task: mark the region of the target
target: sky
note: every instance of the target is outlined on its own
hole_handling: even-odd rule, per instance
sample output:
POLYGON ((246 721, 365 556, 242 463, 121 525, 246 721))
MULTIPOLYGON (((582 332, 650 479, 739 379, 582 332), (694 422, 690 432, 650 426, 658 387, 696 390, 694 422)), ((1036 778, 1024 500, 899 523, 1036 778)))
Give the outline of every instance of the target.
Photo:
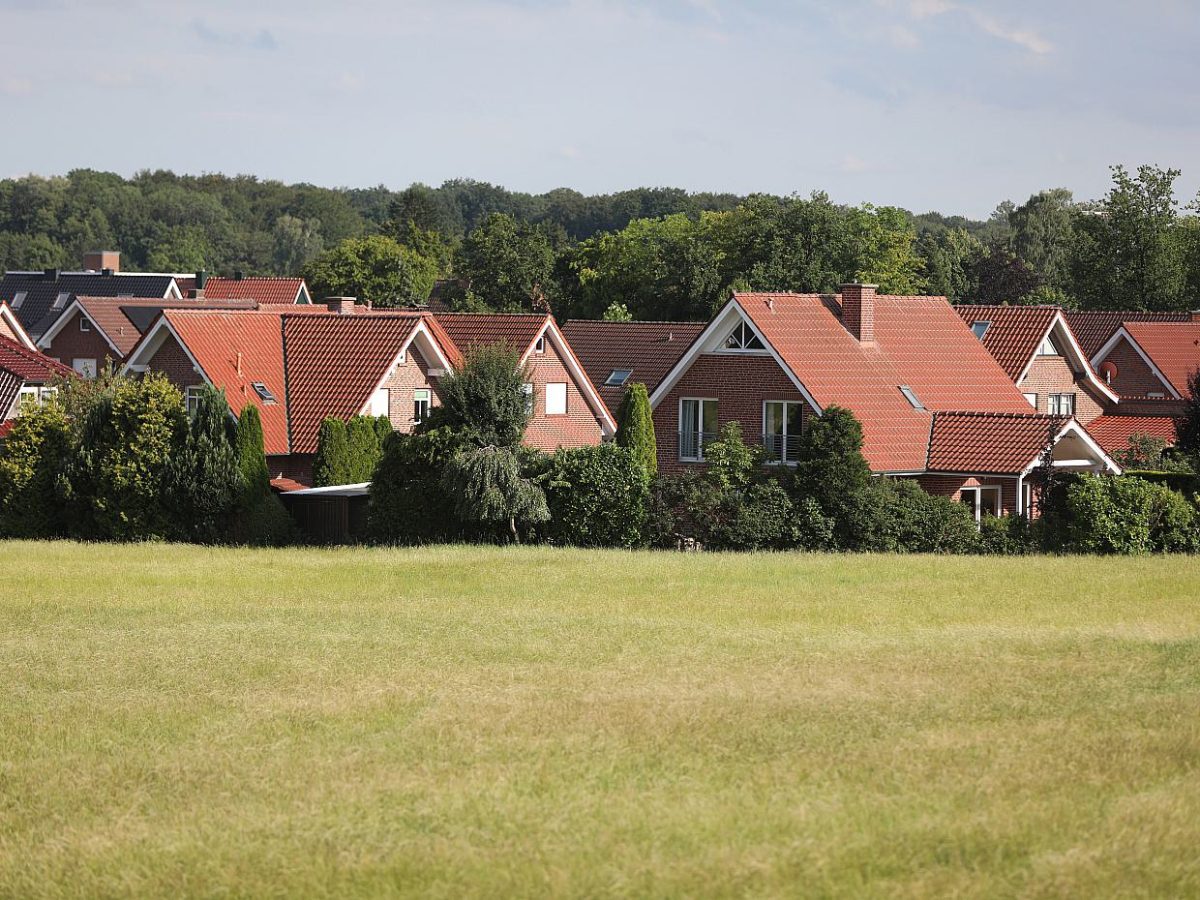
POLYGON ((1003 199, 1021 201, 1043 187, 1068 187, 1080 199, 1097 199, 1108 189, 1110 164, 1152 164, 1184 170, 1177 189, 1186 203, 1200 188, 1200 0, 538 0, 204 0, 0 0, 0 176, 64 174, 74 168, 243 173, 292 182, 361 187, 472 178, 536 193, 563 186, 595 194, 641 186, 786 194, 825 190, 835 200, 984 217, 1003 199))

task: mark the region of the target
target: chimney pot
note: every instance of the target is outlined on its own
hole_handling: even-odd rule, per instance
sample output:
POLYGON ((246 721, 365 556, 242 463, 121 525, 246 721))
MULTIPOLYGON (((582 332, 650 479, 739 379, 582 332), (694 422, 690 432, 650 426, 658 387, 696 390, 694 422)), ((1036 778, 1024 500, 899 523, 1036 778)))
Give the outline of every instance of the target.
POLYGON ((842 320, 845 327, 860 343, 873 343, 875 339, 874 331, 875 317, 875 303, 877 286, 872 284, 863 284, 855 282, 841 285, 842 320))
POLYGON ((234 280, 239 281, 244 280, 244 274, 242 270, 235 270, 234 275, 234 280))

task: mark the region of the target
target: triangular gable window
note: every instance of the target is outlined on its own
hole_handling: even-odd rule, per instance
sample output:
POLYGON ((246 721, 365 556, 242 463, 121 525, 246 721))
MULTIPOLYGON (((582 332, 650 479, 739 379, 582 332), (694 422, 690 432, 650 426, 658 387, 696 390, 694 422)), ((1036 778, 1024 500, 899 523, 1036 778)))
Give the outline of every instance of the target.
POLYGON ((1050 335, 1047 335, 1038 350, 1038 355, 1043 356, 1057 356, 1061 355, 1054 341, 1050 335))
POLYGON ((766 349, 761 341, 747 323, 743 319, 726 340, 724 347, 728 350, 748 351, 753 350, 761 351, 766 349))

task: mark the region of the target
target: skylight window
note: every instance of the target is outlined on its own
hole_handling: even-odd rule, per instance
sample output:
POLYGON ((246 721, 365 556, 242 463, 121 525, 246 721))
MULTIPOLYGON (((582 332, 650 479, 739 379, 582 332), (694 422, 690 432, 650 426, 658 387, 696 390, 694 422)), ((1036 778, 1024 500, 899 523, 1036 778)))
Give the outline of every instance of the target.
POLYGON ((623 386, 632 374, 632 370, 626 370, 618 369, 612 371, 605 382, 605 386, 623 386))
POLYGON ((260 382, 252 382, 251 386, 264 404, 269 405, 277 403, 274 395, 264 383, 260 382))
POLYGON ((22 291, 15 293, 10 307, 15 310, 20 308, 23 304, 28 292, 22 291))
POLYGON ((69 292, 59 292, 57 295, 52 305, 52 309, 57 310, 64 308, 70 296, 69 292))
POLYGON ((899 389, 905 398, 911 404, 914 409, 924 410, 925 408, 913 390, 907 385, 900 385, 899 389))
POLYGON ((765 348, 761 341, 750 326, 742 320, 725 341, 725 350, 764 350, 765 348))
POLYGON ((972 331, 976 338, 982 340, 991 325, 991 321, 977 321, 972 324, 972 331))

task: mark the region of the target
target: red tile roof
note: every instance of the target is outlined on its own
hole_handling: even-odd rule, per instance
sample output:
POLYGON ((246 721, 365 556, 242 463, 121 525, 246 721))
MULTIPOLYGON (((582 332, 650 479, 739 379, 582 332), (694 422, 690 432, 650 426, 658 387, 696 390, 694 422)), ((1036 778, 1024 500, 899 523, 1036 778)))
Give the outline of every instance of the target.
POLYGON ((162 315, 215 387, 224 391, 231 408, 237 414, 250 402, 259 408, 263 426, 265 453, 286 455, 289 451, 281 315, 276 311, 232 311, 167 309, 162 315), (265 402, 250 385, 255 382, 262 382, 276 399, 274 403, 265 402))
POLYGON ((280 476, 282 477, 271 479, 270 483, 271 487, 281 493, 287 493, 293 491, 306 489, 311 486, 307 485, 293 479, 280 476))
POLYGON ((159 310, 171 308, 192 309, 254 309, 256 305, 253 301, 222 301, 189 299, 168 301, 159 299, 77 296, 76 299, 92 321, 114 345, 119 357, 123 358, 131 351, 155 319, 146 314, 132 312, 136 310, 159 310))
POLYGON ((965 410, 1024 414, 1029 408, 1027 401, 944 298, 877 295, 875 302, 875 342, 861 343, 842 325, 840 301, 836 295, 741 293, 733 297, 821 408, 836 404, 852 410, 864 426, 864 454, 875 472, 917 472, 926 468, 933 412, 965 410), (901 393, 900 385, 911 387, 924 409, 916 409, 901 393))
POLYGON ((7 419, 9 420, 0 421, 0 439, 5 438, 10 432, 15 421, 14 419, 7 419))
POLYGON ((1060 309, 1054 306, 986 306, 961 305, 954 307, 969 327, 978 322, 990 323, 981 340, 983 345, 1014 381, 1022 374, 1040 345, 1060 309))
POLYGON ((298 295, 304 284, 304 279, 299 277, 245 277, 240 279, 213 276, 207 279, 204 290, 206 299, 228 299, 251 300, 266 304, 295 304, 298 295))
POLYGON ((1065 423, 1065 419, 1030 413, 1020 414, 968 412, 947 412, 935 414, 929 445, 928 470, 934 472, 985 474, 1020 474, 1033 463, 1065 423))
POLYGON ((0 335, 0 370, 10 373, 26 383, 37 384, 45 384, 57 377, 68 377, 74 374, 71 368, 39 352, 33 351, 6 336, 0 335))
POLYGON ((1089 361, 1125 322, 1189 322, 1192 314, 1184 312, 1106 311, 1065 311, 1065 317, 1089 361))
POLYGON ((433 317, 461 352, 466 355, 473 347, 506 344, 521 354, 526 353, 549 319, 547 314, 511 314, 435 313, 433 317))
POLYGON ((293 453, 315 453, 321 420, 329 417, 347 419, 359 413, 411 334, 425 316, 413 312, 365 315, 283 316, 291 444, 293 453))
POLYGON ((1181 397, 1189 396, 1188 379, 1200 366, 1200 322, 1126 322, 1123 327, 1155 364, 1181 397))
POLYGON ((616 322, 589 320, 568 320, 561 330, 598 392, 611 410, 616 411, 628 384, 641 383, 652 392, 702 331, 707 323, 685 322, 616 322), (624 385, 606 386, 605 382, 615 370, 628 370, 632 373, 624 385))
POLYGON ((1112 453, 1128 448, 1130 438, 1135 435, 1142 434, 1162 439, 1170 445, 1174 445, 1176 438, 1175 419, 1165 416, 1103 415, 1089 422, 1087 428, 1088 432, 1107 452, 1112 453))

